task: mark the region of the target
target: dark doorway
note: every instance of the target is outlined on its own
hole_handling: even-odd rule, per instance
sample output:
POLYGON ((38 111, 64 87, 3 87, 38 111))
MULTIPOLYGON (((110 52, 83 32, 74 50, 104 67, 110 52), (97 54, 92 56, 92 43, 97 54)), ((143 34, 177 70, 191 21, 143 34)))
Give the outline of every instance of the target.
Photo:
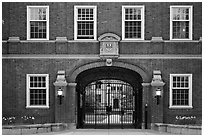
POLYGON ((77 89, 78 105, 77 128, 141 128, 142 116, 142 93, 141 78, 139 74, 135 72, 125 69, 113 67, 101 67, 97 69, 92 69, 88 71, 84 72, 78 76, 77 89))

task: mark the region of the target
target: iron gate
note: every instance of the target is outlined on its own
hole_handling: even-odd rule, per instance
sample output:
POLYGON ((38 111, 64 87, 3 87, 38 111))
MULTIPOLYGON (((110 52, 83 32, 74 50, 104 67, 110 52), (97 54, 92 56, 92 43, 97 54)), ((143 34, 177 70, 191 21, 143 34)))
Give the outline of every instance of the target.
POLYGON ((90 83, 87 87, 86 85, 85 91, 81 98, 82 105, 83 125, 84 128, 89 128, 87 127, 94 128, 134 128, 136 123, 136 118, 135 107, 136 103, 135 98, 135 94, 132 86, 129 84, 125 82, 118 80, 101 80, 99 81, 90 83))

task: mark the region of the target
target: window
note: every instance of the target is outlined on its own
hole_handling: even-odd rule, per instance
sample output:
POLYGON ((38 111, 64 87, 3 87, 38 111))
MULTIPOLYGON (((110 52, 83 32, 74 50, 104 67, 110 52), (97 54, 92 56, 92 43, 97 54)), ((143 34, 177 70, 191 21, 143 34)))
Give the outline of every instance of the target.
POLYGON ((125 40, 144 40, 144 6, 122 6, 122 39, 125 40))
POLYGON ((75 23, 75 40, 96 40, 96 20, 97 22, 96 16, 97 18, 96 13, 97 7, 95 6, 75 6, 75 19, 74 17, 75 23))
POLYGON ((28 6, 27 9, 27 39, 30 40, 48 40, 49 38, 49 7, 47 6, 28 6))
POLYGON ((32 107, 48 108, 49 106, 49 100, 48 102, 49 97, 49 93, 48 74, 27 74, 27 108, 32 107))
POLYGON ((170 74, 170 108, 192 108, 192 74, 170 74))
POLYGON ((170 6, 170 39, 173 40, 192 40, 192 6, 170 6))

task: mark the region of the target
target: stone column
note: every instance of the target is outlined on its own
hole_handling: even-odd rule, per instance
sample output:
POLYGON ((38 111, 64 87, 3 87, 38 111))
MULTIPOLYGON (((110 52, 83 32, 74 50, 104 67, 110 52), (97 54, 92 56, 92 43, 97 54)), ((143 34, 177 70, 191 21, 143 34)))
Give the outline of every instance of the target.
POLYGON ((149 116, 150 112, 149 110, 151 110, 147 107, 149 107, 149 104, 151 104, 149 100, 150 87, 151 83, 142 83, 143 88, 142 101, 142 129, 145 129, 145 122, 146 122, 145 120, 147 120, 148 125, 147 128, 150 128, 150 120, 149 116), (145 112, 146 110, 148 114, 147 119, 146 119, 145 118, 145 114, 146 116, 145 112))
POLYGON ((76 129, 77 113, 75 112, 77 112, 76 108, 77 110, 76 104, 77 106, 76 101, 76 87, 77 83, 68 83, 68 91, 69 95, 67 99, 68 99, 67 105, 68 109, 67 115, 68 119, 68 123, 69 129, 76 129))
POLYGON ((161 72, 160 70, 156 70, 154 71, 153 72, 153 78, 151 83, 152 89, 152 105, 151 103, 152 112, 151 123, 152 121, 151 128, 154 128, 154 123, 163 123, 163 94, 164 90, 163 92, 163 86, 166 84, 162 81, 161 72), (156 92, 156 90, 161 90, 161 96, 159 98, 159 103, 157 103, 156 92))
POLYGON ((61 71, 63 70, 59 71, 58 70, 57 77, 57 78, 55 82, 53 83, 55 87, 55 123, 59 123, 67 121, 66 120, 66 111, 65 113, 66 107, 66 102, 67 92, 66 94, 67 90, 67 83, 65 77, 65 71, 61 71), (61 98, 58 94, 58 90, 61 90, 62 91, 62 95, 61 98))

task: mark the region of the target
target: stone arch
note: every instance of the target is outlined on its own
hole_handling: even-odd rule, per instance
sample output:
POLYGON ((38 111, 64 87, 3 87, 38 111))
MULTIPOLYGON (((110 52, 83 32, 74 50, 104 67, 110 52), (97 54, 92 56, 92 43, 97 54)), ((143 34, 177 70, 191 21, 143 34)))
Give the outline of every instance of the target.
MULTIPOLYGON (((143 82, 143 83, 147 83, 151 81, 151 78, 149 73, 140 67, 135 65, 124 62, 123 62, 115 61, 117 62, 113 62, 112 66, 117 67, 119 67, 131 70, 136 72, 141 75, 143 82)), ((72 71, 71 70, 70 74, 68 78, 68 81, 73 82, 75 82, 78 75, 82 72, 86 70, 99 67, 103 67, 106 66, 105 62, 91 62, 93 63, 89 63, 78 67, 72 71)))
MULTIPOLYGON (((68 74, 70 74, 68 78, 69 82, 77 83, 75 92, 77 97, 77 116, 77 128, 81 128, 85 127, 83 122, 85 117, 85 113, 83 113, 85 104, 84 99, 87 92, 86 88, 89 84, 93 82, 95 84, 97 81, 102 80, 120 80, 124 82, 129 84, 132 88, 133 90, 132 94, 136 95, 135 96, 135 100, 132 105, 134 104, 134 105, 138 107, 132 108, 132 112, 136 112, 134 113, 136 120, 132 123, 132 127, 134 124, 134 128, 141 128, 142 124, 142 120, 144 119, 142 114, 143 110, 143 101, 145 96, 142 94, 144 94, 143 90, 142 83, 149 83, 151 78, 150 76, 145 70, 138 66, 124 62, 120 62, 115 60, 113 61, 112 66, 107 66, 105 60, 100 60, 102 61, 90 62, 90 63, 79 66, 73 70, 68 74)), ((119 126, 121 126, 119 122, 119 126)), ((118 103, 120 102, 115 102, 118 103)), ((119 113, 121 112, 116 112, 119 113)))

